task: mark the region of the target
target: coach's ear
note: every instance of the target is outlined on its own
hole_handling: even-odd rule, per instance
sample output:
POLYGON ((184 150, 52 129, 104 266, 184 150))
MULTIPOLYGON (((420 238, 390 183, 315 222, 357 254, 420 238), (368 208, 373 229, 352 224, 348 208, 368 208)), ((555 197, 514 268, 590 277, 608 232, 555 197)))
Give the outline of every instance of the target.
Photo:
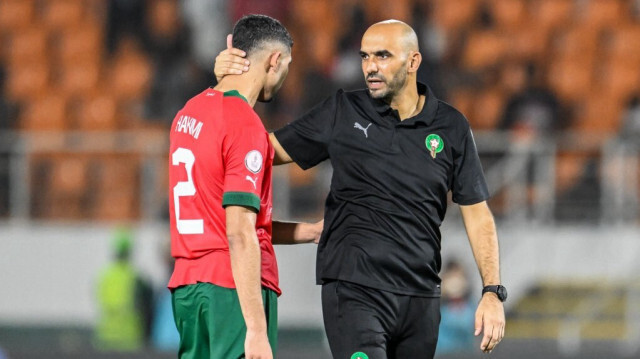
POLYGON ((280 60, 283 54, 279 51, 274 51, 269 57, 268 67, 267 71, 271 71, 272 70, 275 72, 277 72, 279 68, 280 64, 280 60))
POLYGON ((409 54, 407 64, 408 62, 408 72, 410 73, 417 72, 422 60, 422 57, 419 51, 411 51, 409 54))

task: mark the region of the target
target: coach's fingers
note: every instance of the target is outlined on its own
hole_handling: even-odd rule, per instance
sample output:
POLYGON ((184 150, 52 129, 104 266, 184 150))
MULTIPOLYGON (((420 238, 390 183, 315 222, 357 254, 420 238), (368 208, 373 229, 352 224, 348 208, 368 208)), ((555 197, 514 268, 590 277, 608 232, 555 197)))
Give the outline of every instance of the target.
POLYGON ((232 36, 233 36, 232 34, 228 34, 226 39, 227 49, 229 49, 233 48, 232 43, 232 36))
POLYGON ((493 329, 495 328, 491 327, 488 323, 485 323, 484 330, 483 328, 484 333, 480 348, 483 352, 487 352, 490 350, 489 347, 490 343, 493 338, 493 329))
POLYGON ((498 326, 494 326, 492 332, 491 340, 490 340, 488 345, 486 349, 486 351, 490 352, 495 348, 502 338, 500 333, 502 329, 498 326))

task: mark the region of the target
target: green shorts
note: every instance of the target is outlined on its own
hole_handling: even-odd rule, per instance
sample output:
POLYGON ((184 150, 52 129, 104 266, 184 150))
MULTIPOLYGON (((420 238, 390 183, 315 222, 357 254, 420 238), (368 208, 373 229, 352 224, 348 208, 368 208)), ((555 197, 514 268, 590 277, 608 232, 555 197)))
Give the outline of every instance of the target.
MULTIPOLYGON (((176 288, 172 294, 172 303, 175 322, 180 335, 179 359, 227 359, 244 358, 244 346, 246 331, 246 326, 242 314, 238 296, 236 290, 222 287, 209 283, 200 283, 176 288)), ((267 323, 268 338, 275 358, 275 352, 277 345, 277 294, 271 290, 263 288, 262 293, 267 323)))

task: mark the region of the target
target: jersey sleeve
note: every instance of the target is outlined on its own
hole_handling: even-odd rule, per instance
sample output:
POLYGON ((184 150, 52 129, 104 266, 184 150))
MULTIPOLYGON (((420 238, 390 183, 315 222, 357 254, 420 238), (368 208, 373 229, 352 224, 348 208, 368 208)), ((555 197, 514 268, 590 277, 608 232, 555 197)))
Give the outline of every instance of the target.
POLYGON ((254 125, 242 125, 242 121, 235 121, 233 128, 228 131, 223 142, 223 160, 225 172, 224 177, 224 189, 222 206, 236 205, 250 207, 259 213, 260 207, 260 199, 267 160, 269 155, 269 142, 267 133, 264 129, 254 125))
POLYGON ((328 147, 332 137, 332 131, 335 123, 338 100, 343 91, 339 90, 335 95, 328 98, 313 108, 308 112, 298 119, 278 130, 274 133, 280 144, 291 158, 295 162, 303 169, 307 169, 312 167, 325 160, 329 157, 328 147))
POLYGON ((465 119, 466 131, 461 142, 460 147, 454 157, 454 171, 452 189, 452 197, 453 201, 461 205, 472 205, 489 199, 489 193, 471 129, 465 119))

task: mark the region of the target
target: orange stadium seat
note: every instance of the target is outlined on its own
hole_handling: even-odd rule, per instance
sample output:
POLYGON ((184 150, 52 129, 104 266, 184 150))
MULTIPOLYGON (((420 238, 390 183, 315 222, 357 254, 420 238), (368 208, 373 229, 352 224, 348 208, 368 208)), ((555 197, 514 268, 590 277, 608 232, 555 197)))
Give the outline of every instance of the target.
POLYGON ((640 24, 636 24, 630 25, 625 25, 617 26, 608 34, 607 51, 609 55, 615 58, 623 58, 634 59, 638 62, 640 62, 640 24))
POLYGON ((584 61, 576 61, 576 59, 567 58, 563 60, 553 62, 547 74, 547 81, 549 85, 562 100, 573 102, 582 100, 589 90, 592 84, 592 66, 590 62, 584 61))
POLYGON ((484 89, 474 96, 473 112, 469 114, 470 118, 469 119, 474 129, 481 130, 488 130, 496 128, 501 117, 505 103, 505 98, 504 94, 500 88, 496 87, 488 89, 484 89))
POLYGON ((524 20, 526 9, 526 5, 524 0, 499 0, 497 1, 490 1, 487 3, 496 25, 500 28, 512 30, 520 27, 524 20))
POLYGON ((149 60, 136 46, 130 42, 123 45, 116 56, 115 60, 109 71, 110 72, 108 76, 110 89, 120 100, 127 101, 135 101, 140 100, 146 95, 152 80, 153 72, 152 66, 149 60))
POLYGON ((548 51, 549 41, 549 31, 543 28, 538 27, 537 24, 530 22, 526 22, 515 28, 510 33, 511 35, 507 38, 509 53, 513 59, 521 61, 534 61, 539 63, 544 61, 548 51))
POLYGON ((58 94, 49 94, 34 98, 27 105, 20 118, 20 126, 23 130, 32 131, 60 131, 67 128, 68 104, 67 98, 58 94))
POLYGON ((314 33, 317 31, 327 31, 332 32, 337 31, 339 18, 336 14, 337 5, 336 1, 314 0, 299 0, 291 2, 291 3, 294 20, 305 27, 309 32, 314 33))
POLYGON ((506 37, 500 33, 495 31, 479 31, 471 33, 468 37, 463 56, 463 65, 467 68, 474 70, 478 70, 495 64, 500 60, 502 60, 507 48, 506 37))
POLYGON ((575 10, 575 0, 536 0, 529 3, 531 7, 530 12, 532 16, 532 22, 543 29, 554 29, 561 26, 565 26, 571 23, 572 21, 575 10))
POLYGON ((118 128, 117 117, 117 103, 114 97, 107 94, 102 94, 94 96, 86 97, 80 101, 77 116, 77 128, 81 130, 114 130, 118 128))
POLYGON ((55 156, 52 162, 48 192, 45 196, 45 217, 55 219, 78 219, 87 217, 83 202, 87 192, 88 176, 87 163, 86 159, 71 155, 55 156))
POLYGON ((630 98, 632 94, 640 90, 640 58, 633 59, 631 58, 620 58, 610 57, 608 60, 603 62, 602 66, 597 68, 595 72, 599 83, 598 86, 611 97, 616 99, 623 100, 630 98))
POLYGON ((613 98, 610 94, 600 90, 597 92, 592 92, 588 94, 578 112, 573 128, 578 131, 596 134, 598 135, 598 140, 602 141, 618 133, 620 128, 622 109, 622 103, 619 99, 613 98))
POLYGON ((44 3, 42 17, 43 23, 49 28, 53 30, 58 30, 72 27, 78 24, 83 20, 85 12, 85 1, 69 0, 46 0, 44 3))
POLYGON ((589 158, 588 155, 580 152, 569 152, 563 151, 556 156, 555 171, 555 184, 557 193, 561 193, 571 188, 580 178, 584 171, 585 166, 589 158))
POLYGON ((553 44, 553 49, 556 56, 578 58, 582 61, 593 61, 596 54, 599 49, 599 34, 597 30, 586 26, 574 26, 567 29, 554 38, 553 44))
POLYGON ((461 87, 457 88, 454 88, 450 93, 449 97, 452 105, 457 109, 464 115, 468 117, 472 115, 475 93, 472 89, 465 87, 461 87))
POLYGON ((463 28, 466 28, 475 23, 477 16, 480 2, 477 0, 435 0, 433 7, 433 20, 448 32, 453 32, 463 28))
POLYGON ((367 24, 389 19, 395 19, 407 22, 411 22, 411 13, 413 1, 407 0, 396 0, 392 1, 384 0, 371 0, 366 2, 366 5, 364 9, 367 14, 367 24))
POLYGON ((5 32, 17 32, 22 30, 29 26, 32 23, 35 11, 35 0, 2 0, 0 3, 0 31, 5 32))
POLYGON ((11 35, 9 41, 10 45, 7 54, 7 64, 12 67, 21 66, 25 66, 33 62, 42 62, 47 57, 48 45, 48 34, 46 30, 38 27, 32 27, 15 33, 11 35))
POLYGON ((139 189, 139 181, 138 164, 136 160, 130 156, 118 156, 101 161, 101 168, 98 189, 95 200, 94 215, 95 219, 108 220, 114 220, 133 219, 139 214, 136 205, 138 203, 139 189))
POLYGON ((96 90, 99 84, 100 74, 100 67, 98 63, 84 61, 86 62, 78 62, 64 63, 61 69, 57 88, 63 93, 70 96, 80 96, 84 94, 89 94, 96 90))
POLYGON ((71 63, 89 61, 100 62, 102 58, 103 44, 102 31, 98 25, 89 23, 85 23, 65 30, 59 37, 57 52, 60 63, 71 63))
POLYGON ((592 28, 600 28, 625 23, 628 19, 627 15, 630 11, 625 2, 618 0, 589 0, 584 3, 579 15, 580 22, 592 28))
POLYGON ((7 72, 6 94, 11 100, 21 102, 36 97, 45 93, 48 87, 50 76, 50 70, 46 62, 42 61, 41 62, 28 64, 27 66, 20 66, 10 67, 7 72))

